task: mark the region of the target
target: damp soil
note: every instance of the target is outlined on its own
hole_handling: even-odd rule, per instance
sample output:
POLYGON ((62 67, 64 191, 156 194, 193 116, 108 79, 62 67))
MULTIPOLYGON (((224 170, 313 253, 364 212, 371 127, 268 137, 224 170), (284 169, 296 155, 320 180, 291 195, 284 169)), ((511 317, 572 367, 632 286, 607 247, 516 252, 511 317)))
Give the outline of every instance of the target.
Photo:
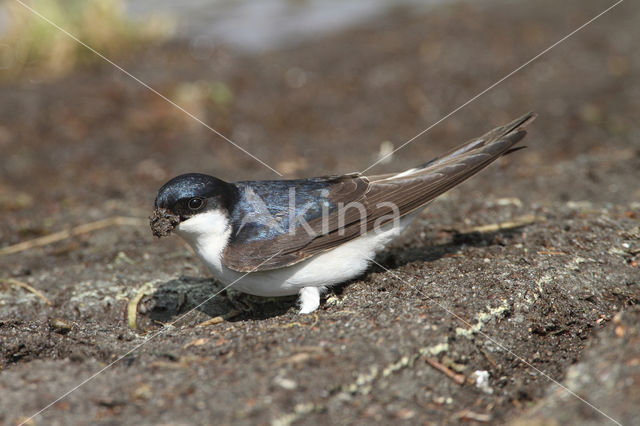
MULTIPOLYGON (((273 172, 108 65, 99 64, 54 81, 25 80, 0 86, 1 246, 6 247, 86 223, 116 216, 140 218, 90 232, 78 232, 53 244, 0 256, 0 424, 14 425, 47 407, 32 424, 417 424, 444 423, 583 424, 632 423, 640 417, 640 186, 640 58, 637 54, 640 6, 627 1, 426 133, 370 172, 381 173, 411 167, 531 110, 539 114, 524 142, 529 148, 510 155, 433 203, 364 276, 329 291, 316 314, 297 315, 295 298, 265 299, 227 292, 206 300, 222 288, 179 238, 153 238, 148 222, 157 189, 169 178, 191 170, 229 180, 276 178, 273 172), (139 294, 135 331, 128 324, 127 305, 139 294), (16 281, 41 291, 41 298, 16 281)), ((446 4, 419 14, 403 8, 354 28, 281 50, 242 55, 225 45, 197 49, 179 39, 120 59, 121 65, 290 178, 365 170, 386 147, 406 141, 604 9, 600 1, 492 2, 446 4)))

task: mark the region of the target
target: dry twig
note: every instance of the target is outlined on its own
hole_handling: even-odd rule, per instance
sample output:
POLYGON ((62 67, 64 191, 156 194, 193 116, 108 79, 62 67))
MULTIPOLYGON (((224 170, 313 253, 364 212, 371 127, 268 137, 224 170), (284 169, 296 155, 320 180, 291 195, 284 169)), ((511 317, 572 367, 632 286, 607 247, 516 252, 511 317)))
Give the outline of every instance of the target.
POLYGON ((542 255, 567 255, 564 252, 555 250, 541 250, 543 251, 538 251, 537 254, 542 255))
POLYGON ((37 238, 12 245, 0 249, 0 256, 13 254, 34 248, 47 245, 79 235, 89 233, 109 227, 114 226, 139 226, 147 222, 145 219, 134 217, 128 217, 116 216, 73 227, 67 230, 57 232, 37 238))
POLYGON ((456 373, 441 363, 430 357, 426 357, 425 359, 427 363, 450 378, 457 383, 461 385, 465 383, 465 375, 456 373))
POLYGON ((473 233, 471 232, 485 233, 516 228, 532 224, 533 223, 544 220, 544 218, 539 216, 531 215, 524 215, 513 219, 515 220, 498 223, 477 226, 466 229, 459 232, 464 233, 473 233))
POLYGON ((218 324, 238 316, 242 314, 242 312, 238 310, 232 310, 227 314, 222 316, 218 316, 211 318, 208 320, 204 321, 197 325, 199 327, 203 327, 218 324))
POLYGON ((453 416, 454 419, 464 421, 474 421, 482 423, 490 422, 492 419, 490 415, 481 413, 476 413, 468 409, 464 409, 453 416))
POLYGON ((142 298, 146 295, 151 294, 154 289, 153 283, 149 282, 145 283, 134 297, 129 301, 127 308, 127 315, 128 325, 132 330, 136 330, 137 326, 136 324, 138 305, 142 298))
POLYGON ((17 280, 12 278, 6 278, 1 280, 11 285, 15 285, 24 289, 32 293, 44 301, 48 305, 52 305, 51 301, 42 293, 38 290, 26 283, 17 280))

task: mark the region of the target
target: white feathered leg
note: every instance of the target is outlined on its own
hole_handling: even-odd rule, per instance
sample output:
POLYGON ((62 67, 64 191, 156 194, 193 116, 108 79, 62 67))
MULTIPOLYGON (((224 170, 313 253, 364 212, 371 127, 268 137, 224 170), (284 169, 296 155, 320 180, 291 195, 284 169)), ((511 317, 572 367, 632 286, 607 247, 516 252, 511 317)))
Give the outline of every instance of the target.
POLYGON ((310 313, 314 311, 318 308, 320 304, 320 300, 321 288, 317 287, 305 287, 300 290, 299 294, 300 314, 306 314, 310 313))

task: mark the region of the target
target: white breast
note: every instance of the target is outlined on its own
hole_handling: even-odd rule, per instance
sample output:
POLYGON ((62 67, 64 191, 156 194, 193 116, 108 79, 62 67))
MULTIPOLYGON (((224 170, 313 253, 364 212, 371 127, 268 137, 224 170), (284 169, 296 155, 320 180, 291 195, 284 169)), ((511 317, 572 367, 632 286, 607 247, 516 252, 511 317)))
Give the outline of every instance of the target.
POLYGON ((387 225, 377 232, 373 231, 328 251, 288 267, 245 274, 228 269, 222 263, 222 255, 231 233, 231 227, 227 218, 222 212, 213 212, 202 213, 179 224, 175 231, 186 240, 215 276, 226 285, 238 280, 233 286, 237 290, 254 295, 271 297, 297 294, 304 287, 323 287, 341 283, 358 276, 366 270, 372 258, 392 240, 400 234, 415 217, 417 213, 406 216, 398 222, 387 225))
POLYGON ((176 228, 176 233, 182 237, 194 250, 201 259, 217 277, 223 267, 221 261, 223 252, 226 246, 232 230, 228 218, 221 211, 210 211, 201 213, 187 220, 180 222, 176 228))

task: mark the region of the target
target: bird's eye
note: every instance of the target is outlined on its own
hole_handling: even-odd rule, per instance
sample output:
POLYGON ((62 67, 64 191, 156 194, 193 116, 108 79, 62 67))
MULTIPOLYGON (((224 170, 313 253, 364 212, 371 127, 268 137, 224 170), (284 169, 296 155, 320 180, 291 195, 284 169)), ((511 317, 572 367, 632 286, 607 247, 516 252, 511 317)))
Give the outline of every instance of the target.
POLYGON ((191 198, 188 203, 188 206, 190 210, 195 211, 200 210, 203 206, 204 208, 205 201, 201 198, 191 198))

